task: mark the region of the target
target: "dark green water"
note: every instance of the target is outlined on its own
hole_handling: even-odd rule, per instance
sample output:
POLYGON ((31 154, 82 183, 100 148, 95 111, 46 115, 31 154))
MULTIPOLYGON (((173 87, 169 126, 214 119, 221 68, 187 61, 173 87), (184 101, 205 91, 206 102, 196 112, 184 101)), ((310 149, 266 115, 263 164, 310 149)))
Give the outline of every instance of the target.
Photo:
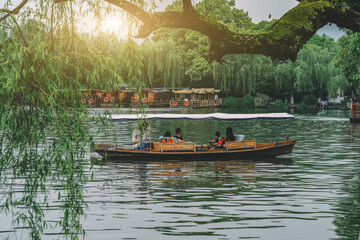
MULTIPOLYGON (((130 163, 102 160, 97 154, 88 152, 86 160, 83 164, 85 174, 91 176, 90 161, 96 161, 93 167, 94 177, 81 185, 84 191, 83 199, 87 205, 86 216, 81 218, 81 223, 85 233, 85 239, 288 239, 357 239, 360 231, 360 125, 350 124, 345 112, 329 112, 320 114, 295 114, 297 119, 289 121, 257 121, 235 122, 207 121, 151 121, 154 139, 169 129, 173 134, 175 127, 181 127, 185 140, 201 144, 213 139, 215 130, 219 130, 223 134, 228 126, 233 127, 235 133, 246 135, 246 139, 254 139, 258 142, 271 141, 288 135, 297 141, 293 154, 280 157, 274 160, 257 160, 225 161, 225 159, 209 162, 156 162, 146 163, 137 161, 130 163)), ((43 239, 65 238, 56 223, 61 221, 63 210, 59 206, 57 191, 61 186, 61 181, 54 180, 46 184, 48 195, 46 201, 45 219, 54 225, 54 229, 44 230, 43 239)), ((95 141, 115 142, 123 146, 131 147, 131 132, 136 123, 130 122, 118 122, 101 134, 95 141)), ((12 222, 14 215, 1 211, 0 216, 0 238, 27 239, 28 230, 12 222)), ((18 195, 24 192, 24 179, 13 177, 10 170, 7 177, 11 178, 12 186, 1 186, 2 203, 9 194, 18 195)), ((89 129, 96 132, 96 126, 89 122, 89 129)), ((157 109, 151 111, 167 112, 171 109, 157 109)), ((202 110, 199 112, 208 112, 212 110, 202 110)), ((39 201, 45 201, 38 195, 39 201)), ((21 207, 12 205, 12 209, 21 207)))

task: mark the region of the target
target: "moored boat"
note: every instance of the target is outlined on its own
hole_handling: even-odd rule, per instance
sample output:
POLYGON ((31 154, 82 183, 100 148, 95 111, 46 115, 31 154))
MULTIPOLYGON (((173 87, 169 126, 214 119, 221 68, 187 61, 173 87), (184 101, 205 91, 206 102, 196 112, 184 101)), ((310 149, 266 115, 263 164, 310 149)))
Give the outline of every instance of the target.
POLYGON ((360 123, 360 104, 352 104, 351 107, 351 116, 348 118, 350 118, 350 122, 353 123, 360 123))

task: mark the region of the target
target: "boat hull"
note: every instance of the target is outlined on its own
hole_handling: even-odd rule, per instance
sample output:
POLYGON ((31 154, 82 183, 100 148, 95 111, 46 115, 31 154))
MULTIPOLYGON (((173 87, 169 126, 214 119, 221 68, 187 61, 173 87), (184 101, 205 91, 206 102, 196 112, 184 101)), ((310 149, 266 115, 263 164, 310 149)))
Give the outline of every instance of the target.
POLYGON ((253 158, 275 157, 277 156, 291 153, 297 140, 293 140, 291 141, 287 141, 279 142, 276 144, 270 144, 270 146, 263 144, 258 144, 256 149, 247 149, 227 151, 225 149, 217 150, 205 150, 193 152, 152 152, 148 150, 143 150, 121 149, 117 148, 113 149, 108 149, 100 148, 93 150, 103 157, 110 160, 149 160, 153 161, 180 160, 212 161, 217 160, 237 160, 253 158))
POLYGON ((353 123, 360 123, 360 117, 350 117, 350 122, 353 123))

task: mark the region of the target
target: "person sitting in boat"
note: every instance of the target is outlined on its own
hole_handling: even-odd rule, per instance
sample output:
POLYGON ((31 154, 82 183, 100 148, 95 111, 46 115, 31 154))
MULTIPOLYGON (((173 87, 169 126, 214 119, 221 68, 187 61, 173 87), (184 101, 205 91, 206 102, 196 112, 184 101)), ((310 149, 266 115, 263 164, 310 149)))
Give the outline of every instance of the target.
POLYGON ((151 134, 151 129, 149 124, 144 120, 140 120, 138 126, 133 130, 132 137, 133 145, 133 149, 144 149, 147 145, 148 138, 150 138, 151 134))
POLYGON ((216 147, 214 146, 218 146, 217 145, 219 141, 219 140, 223 139, 220 137, 220 133, 221 132, 217 131, 215 133, 215 139, 212 143, 211 141, 211 146, 216 147))
POLYGON ((220 132, 218 131, 215 132, 215 137, 214 144, 217 144, 220 139, 220 132))
POLYGON ((215 140, 211 142, 209 142, 210 145, 212 149, 214 148, 217 149, 223 148, 222 147, 224 140, 221 136, 220 138, 220 133, 221 132, 217 131, 215 133, 215 140))
POLYGON ((235 141, 235 137, 233 133, 233 131, 231 127, 228 127, 226 131, 226 141, 235 141))
POLYGON ((176 128, 175 133, 177 135, 173 136, 177 139, 179 143, 181 143, 185 142, 182 137, 182 135, 181 137, 182 132, 180 128, 176 128))
POLYGON ((166 131, 164 135, 161 138, 160 136, 160 141, 163 143, 177 143, 177 139, 173 137, 171 137, 171 135, 170 131, 166 131))
POLYGON ((224 138, 220 138, 215 148, 218 149, 224 148, 226 144, 226 142, 233 141, 235 141, 235 137, 233 133, 233 131, 231 127, 228 127, 226 131, 226 137, 224 138))

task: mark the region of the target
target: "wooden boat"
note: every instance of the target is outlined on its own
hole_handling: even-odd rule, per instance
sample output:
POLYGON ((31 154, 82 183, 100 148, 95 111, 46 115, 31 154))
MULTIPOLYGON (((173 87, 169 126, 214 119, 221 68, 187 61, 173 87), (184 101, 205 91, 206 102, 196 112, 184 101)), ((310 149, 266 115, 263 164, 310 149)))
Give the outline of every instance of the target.
POLYGON ((350 122, 353 123, 360 123, 360 104, 352 104, 351 107, 351 116, 348 118, 350 118, 350 122))
POLYGON ((238 160, 252 158, 274 157, 285 154, 288 154, 292 152, 296 142, 296 140, 292 140, 263 143, 256 143, 254 139, 249 141, 227 142, 224 149, 212 149, 209 145, 203 146, 196 146, 195 143, 152 143, 150 148, 142 150, 127 149, 114 147, 106 144, 97 145, 93 150, 102 156, 107 159, 126 160, 150 160, 154 161, 163 160, 203 160, 207 161, 216 160, 238 160))
MULTIPOLYGON (((238 160, 246 158, 275 157, 279 155, 288 154, 292 152, 297 140, 291 140, 262 143, 258 143, 254 140, 243 140, 239 138, 237 141, 227 142, 223 149, 215 149, 211 144, 198 146, 194 143, 190 142, 184 143, 167 143, 155 142, 148 144, 148 148, 143 150, 120 148, 107 144, 98 144, 91 150, 95 152, 108 159, 131 160, 149 160, 153 161, 166 160, 238 160)), ((234 114, 213 113, 209 114, 147 114, 147 120, 211 120, 234 121, 243 121, 263 119, 266 120, 287 120, 294 119, 294 116, 286 113, 249 114, 234 114)), ((107 121, 134 121, 142 117, 141 115, 133 114, 116 115, 106 116, 107 121)))

